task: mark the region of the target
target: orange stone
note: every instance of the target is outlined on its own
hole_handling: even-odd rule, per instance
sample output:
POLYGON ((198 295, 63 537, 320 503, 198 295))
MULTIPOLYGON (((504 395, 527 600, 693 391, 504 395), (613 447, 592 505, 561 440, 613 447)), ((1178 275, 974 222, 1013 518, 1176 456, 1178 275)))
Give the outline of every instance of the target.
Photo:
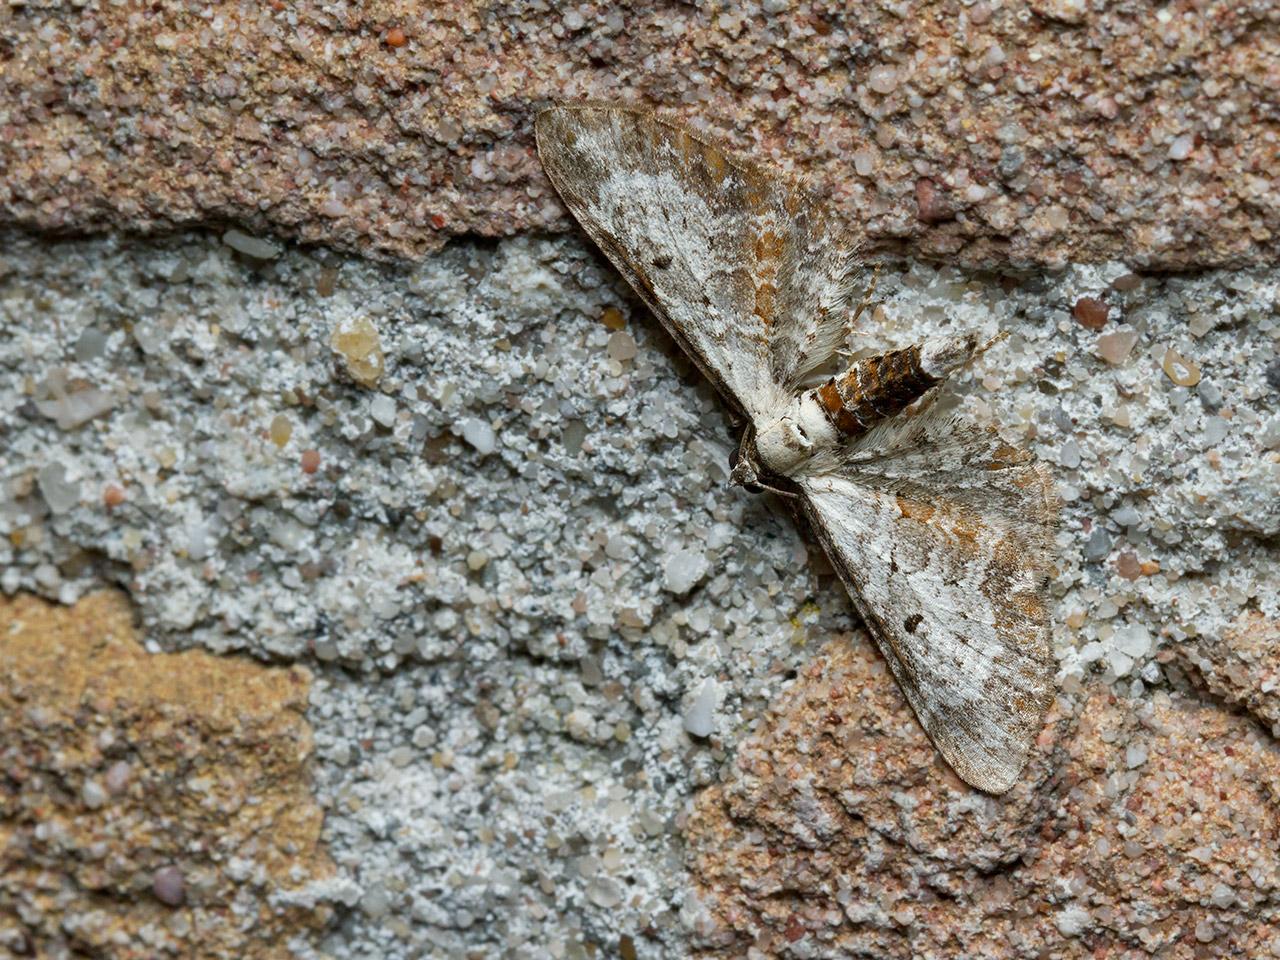
POLYGON ((1200 380, 1201 374, 1199 365, 1193 361, 1184 357, 1171 347, 1168 347, 1162 363, 1162 368, 1171 381, 1180 386, 1189 387, 1195 386, 1200 380))
POLYGON ((1104 327, 1108 318, 1110 308, 1108 304, 1101 300, 1089 297, 1082 297, 1076 301, 1072 309, 1072 313, 1077 322, 1089 330, 1098 331, 1104 327))
POLYGON ((334 330, 330 339, 330 347, 344 358, 347 370, 351 377, 365 387, 375 386, 383 373, 384 359, 378 330, 370 320, 364 317, 343 321, 334 330))
POLYGON ((1116 560, 1116 569, 1120 576, 1130 580, 1137 580, 1142 574, 1142 568, 1135 554, 1129 550, 1120 553, 1116 560))

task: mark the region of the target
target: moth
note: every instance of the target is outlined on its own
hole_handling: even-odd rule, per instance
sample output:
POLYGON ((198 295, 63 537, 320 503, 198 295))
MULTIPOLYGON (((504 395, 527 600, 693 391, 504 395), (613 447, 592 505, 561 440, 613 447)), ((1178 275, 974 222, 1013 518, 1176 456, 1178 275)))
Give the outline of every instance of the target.
POLYGON ((744 423, 730 481, 749 489, 778 491, 808 521, 927 735, 961 779, 984 791, 1003 794, 1017 780, 1052 698, 1054 671, 1046 586, 1057 505, 1050 473, 1030 453, 1002 441, 993 427, 939 411, 933 400, 941 383, 986 347, 974 334, 925 338, 907 347, 853 361, 823 383, 820 374, 846 341, 861 280, 855 244, 821 202, 649 112, 606 105, 552 106, 536 119, 536 137, 542 165, 567 207, 744 423))

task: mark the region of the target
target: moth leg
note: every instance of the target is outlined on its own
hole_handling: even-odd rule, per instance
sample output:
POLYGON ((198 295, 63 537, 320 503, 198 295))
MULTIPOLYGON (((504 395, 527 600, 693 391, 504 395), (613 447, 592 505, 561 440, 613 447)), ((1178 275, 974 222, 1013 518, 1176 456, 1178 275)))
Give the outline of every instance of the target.
POLYGON ((850 330, 855 326, 864 310, 872 304, 882 267, 881 263, 876 263, 873 267, 872 277, 862 299, 855 308, 848 323, 850 330))
MULTIPOLYGON (((876 263, 873 267, 872 277, 862 298, 851 314, 847 322, 843 341, 847 344, 849 338, 864 311, 874 303, 874 295, 882 267, 881 263, 876 263)), ((852 357, 853 351, 837 349, 836 354, 845 358, 852 357)))
POLYGON ((781 489, 770 485, 757 482, 757 486, 764 491, 768 491, 785 498, 794 499, 798 499, 799 495, 794 492, 781 489))
POLYGON ((969 363, 971 363, 986 352, 995 345, 1008 339, 1009 335, 1007 331, 1002 330, 988 340, 983 344, 975 349, 972 355, 969 359, 969 363))

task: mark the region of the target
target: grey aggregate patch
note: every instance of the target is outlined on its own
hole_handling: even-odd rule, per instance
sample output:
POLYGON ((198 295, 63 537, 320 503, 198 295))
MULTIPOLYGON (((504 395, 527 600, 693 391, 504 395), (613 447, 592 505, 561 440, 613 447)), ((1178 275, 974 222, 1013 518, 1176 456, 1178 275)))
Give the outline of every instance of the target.
MULTIPOLYGON (((0 270, 0 586, 69 601, 108 582, 130 591, 153 649, 194 646, 304 662, 315 671, 316 784, 340 878, 310 893, 350 907, 324 949, 331 957, 586 956, 589 942, 612 954, 626 935, 643 958, 679 955, 683 941, 682 817, 696 788, 717 779, 762 709, 825 638, 854 627, 849 605, 779 503, 725 486, 733 432, 722 405, 602 261, 574 237, 457 245, 415 267, 395 268, 291 248, 264 262, 202 234, 159 243, 115 240, 44 242, 5 236, 0 270), (330 337, 364 318, 377 330, 385 371, 373 390, 357 381, 330 337), (609 306, 628 317, 621 333, 600 323, 609 306), (318 470, 305 473, 303 451, 319 453, 318 470)), ((1161 683, 1159 645, 1220 630, 1249 605, 1280 617, 1276 537, 1280 530, 1280 391, 1275 382, 1280 274, 1275 270, 1142 279, 1127 293, 1111 288, 1123 265, 1081 267, 1017 282, 909 263, 885 270, 876 317, 864 320, 856 346, 882 347, 952 328, 1009 333, 943 401, 989 412, 1058 469, 1064 505, 1056 595, 1063 683, 1098 669, 1134 698, 1161 683), (1079 326, 1069 311, 1079 296, 1102 296, 1113 308, 1101 335, 1079 326), (1177 386, 1161 367, 1170 347, 1200 368, 1196 386, 1177 386), (1099 336, 1136 335, 1129 356, 1116 367, 1099 358, 1099 336)))

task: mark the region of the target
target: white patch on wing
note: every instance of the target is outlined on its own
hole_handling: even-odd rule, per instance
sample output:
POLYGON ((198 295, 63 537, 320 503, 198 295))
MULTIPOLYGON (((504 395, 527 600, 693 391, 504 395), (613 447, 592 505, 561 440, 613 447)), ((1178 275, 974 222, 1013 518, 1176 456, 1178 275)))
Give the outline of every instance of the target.
POLYGON ((613 224, 620 240, 633 250, 650 250, 650 260, 668 256, 671 262, 666 268, 651 267, 647 275, 657 296, 665 302, 667 313, 759 425, 789 401, 788 392, 772 378, 768 365, 766 329, 752 314, 743 297, 743 264, 724 261, 716 255, 717 239, 743 230, 742 218, 717 214, 701 197, 690 193, 682 182, 668 174, 652 174, 622 169, 601 182, 597 199, 589 206, 589 215, 597 221, 613 224), (700 304, 687 303, 686 290, 692 284, 706 299, 700 304), (640 217, 636 201, 643 200, 649 216, 640 217))

